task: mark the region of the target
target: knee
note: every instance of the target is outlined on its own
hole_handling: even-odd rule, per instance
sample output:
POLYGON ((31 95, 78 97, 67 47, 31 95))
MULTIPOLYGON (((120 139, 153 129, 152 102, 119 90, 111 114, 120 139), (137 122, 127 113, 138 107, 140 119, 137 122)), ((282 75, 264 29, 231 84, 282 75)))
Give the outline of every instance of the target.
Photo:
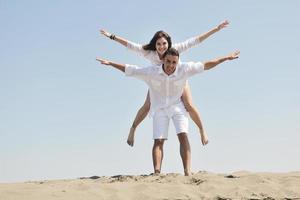
POLYGON ((180 144, 189 144, 189 142, 188 137, 186 133, 182 133, 178 134, 178 137, 180 144))
POLYGON ((159 147, 163 147, 164 141, 165 140, 159 139, 155 139, 154 144, 154 146, 159 147))
POLYGON ((180 140, 188 140, 188 138, 187 133, 183 132, 182 132, 177 135, 180 140))

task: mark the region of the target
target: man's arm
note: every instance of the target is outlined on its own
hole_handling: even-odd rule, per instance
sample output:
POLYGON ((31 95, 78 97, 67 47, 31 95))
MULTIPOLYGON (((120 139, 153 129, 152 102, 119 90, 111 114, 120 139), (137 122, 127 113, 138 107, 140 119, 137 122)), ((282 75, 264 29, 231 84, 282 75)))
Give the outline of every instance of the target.
POLYGON ((145 67, 139 67, 134 65, 124 64, 117 63, 99 58, 96 58, 97 61, 104 65, 109 65, 125 73, 126 76, 130 76, 142 80, 146 82, 149 80, 150 76, 149 76, 151 73, 153 69, 153 66, 145 67))
POLYGON ((230 60, 237 59, 240 53, 239 51, 235 51, 235 52, 229 54, 229 55, 212 60, 208 61, 207 61, 203 63, 204 67, 204 70, 208 70, 213 68, 219 64, 227 60, 230 60))
POLYGON ((101 64, 105 65, 109 65, 123 72, 125 72, 125 65, 123 64, 116 63, 106 60, 100 58, 96 58, 96 60, 100 62, 101 64))

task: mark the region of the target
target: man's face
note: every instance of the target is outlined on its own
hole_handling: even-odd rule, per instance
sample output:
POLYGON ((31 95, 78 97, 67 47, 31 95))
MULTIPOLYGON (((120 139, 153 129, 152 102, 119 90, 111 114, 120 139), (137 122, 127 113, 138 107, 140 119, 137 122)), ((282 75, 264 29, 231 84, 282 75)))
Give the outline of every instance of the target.
POLYGON ((166 55, 164 59, 164 70, 167 75, 169 75, 173 73, 176 69, 176 67, 178 63, 179 57, 177 56, 170 55, 166 55))

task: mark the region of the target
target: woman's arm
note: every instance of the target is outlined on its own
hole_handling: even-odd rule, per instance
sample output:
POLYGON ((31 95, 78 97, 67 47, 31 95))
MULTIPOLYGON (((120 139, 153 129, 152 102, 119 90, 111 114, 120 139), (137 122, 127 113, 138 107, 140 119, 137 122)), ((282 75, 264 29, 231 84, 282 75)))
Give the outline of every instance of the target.
POLYGON ((101 29, 100 31, 102 35, 103 35, 113 40, 114 40, 119 43, 126 47, 127 47, 128 42, 127 40, 123 38, 110 33, 105 30, 101 29))
POLYGON ((189 39, 181 43, 175 44, 173 47, 177 49, 179 52, 180 53, 189 49, 190 48, 195 46, 199 44, 209 37, 215 33, 228 26, 229 24, 230 23, 226 20, 214 28, 207 32, 197 36, 189 39))
POLYGON ((229 24, 230 23, 226 20, 220 24, 216 27, 205 33, 198 36, 197 37, 197 41, 198 39, 199 43, 203 41, 209 37, 210 36, 224 28, 228 26, 229 24))
POLYGON ((129 49, 137 53, 142 55, 143 57, 146 53, 147 52, 143 49, 141 44, 138 44, 125 39, 121 37, 114 34, 110 33, 105 30, 101 29, 103 30, 100 30, 101 34, 115 41, 116 41, 124 46, 129 49))

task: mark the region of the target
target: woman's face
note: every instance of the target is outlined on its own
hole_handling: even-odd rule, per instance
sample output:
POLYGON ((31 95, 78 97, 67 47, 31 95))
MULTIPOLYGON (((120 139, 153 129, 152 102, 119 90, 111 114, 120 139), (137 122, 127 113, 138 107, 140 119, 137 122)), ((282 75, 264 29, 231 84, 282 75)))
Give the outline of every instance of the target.
POLYGON ((164 54, 168 48, 168 41, 163 37, 159 38, 156 42, 156 50, 159 54, 160 55, 164 54))

